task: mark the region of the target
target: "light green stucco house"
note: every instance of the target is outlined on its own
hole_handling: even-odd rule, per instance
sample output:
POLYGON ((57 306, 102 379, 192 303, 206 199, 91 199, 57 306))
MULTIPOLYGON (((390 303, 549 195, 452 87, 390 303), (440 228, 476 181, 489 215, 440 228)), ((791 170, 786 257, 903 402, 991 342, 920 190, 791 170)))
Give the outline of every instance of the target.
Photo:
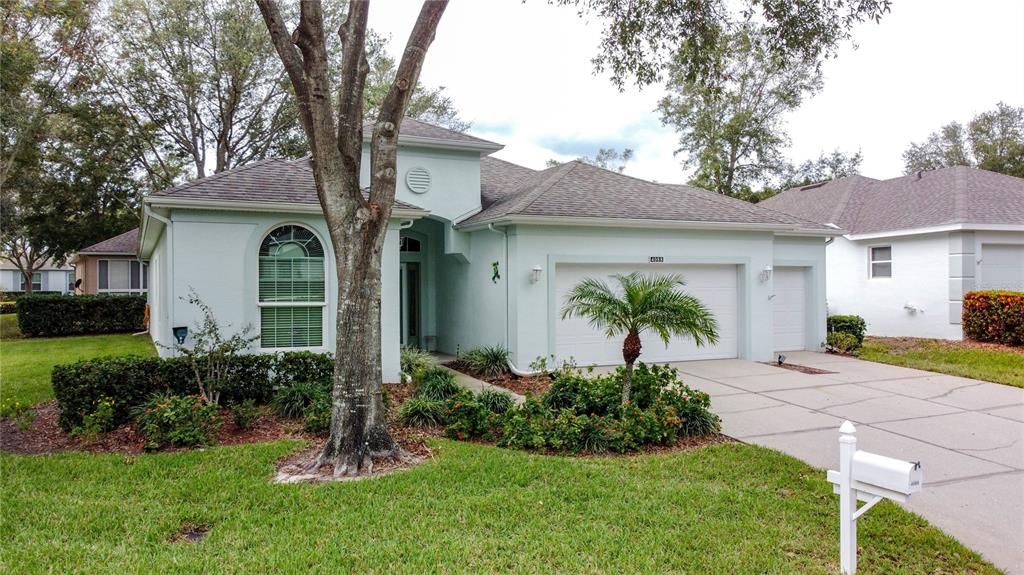
MULTIPOLYGON (((620 362, 620 341, 610 341, 581 319, 561 320, 559 311, 564 293, 580 279, 633 271, 678 273, 686 277, 687 289, 713 309, 722 333, 717 346, 700 348, 683 339, 666 346, 654 338, 646 339, 642 359, 650 362, 724 358, 770 361, 775 351, 818 350, 825 337, 825 241, 838 230, 687 186, 656 184, 574 161, 539 172, 490 157, 501 145, 413 120, 404 120, 400 139, 397 201, 383 253, 382 358, 386 382, 399 380, 399 349, 403 343, 452 354, 477 346, 499 344, 509 348, 514 370, 526 371, 536 358, 573 359, 580 365, 620 362)), ((333 351, 335 338, 336 280, 331 249, 308 160, 267 160, 224 172, 146 197, 139 256, 150 262, 151 335, 155 341, 170 346, 174 327, 195 325, 198 312, 182 299, 193 288, 233 330, 251 324, 261 334, 260 351, 294 350, 333 351)))

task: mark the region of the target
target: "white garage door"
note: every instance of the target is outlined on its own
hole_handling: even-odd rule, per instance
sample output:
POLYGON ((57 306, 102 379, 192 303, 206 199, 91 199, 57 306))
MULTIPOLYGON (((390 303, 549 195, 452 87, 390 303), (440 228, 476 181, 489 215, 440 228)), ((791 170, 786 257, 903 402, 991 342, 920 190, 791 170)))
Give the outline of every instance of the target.
POLYGON ((681 274, 687 284, 682 289, 702 301, 713 313, 718 323, 719 341, 715 346, 697 347, 690 338, 674 338, 667 347, 655 334, 645 333, 642 337, 643 348, 640 360, 648 363, 705 359, 736 358, 738 353, 738 305, 737 268, 733 265, 606 264, 558 264, 556 271, 556 287, 559 314, 556 325, 556 355, 560 361, 574 358, 578 365, 608 365, 622 363, 622 337, 608 339, 603 332, 592 329, 587 320, 582 318, 562 319, 560 312, 568 292, 584 278, 599 278, 614 287, 618 283, 610 276, 636 271, 649 274, 681 274))
POLYGON ((980 289, 995 289, 1019 291, 1024 290, 1024 245, 1013 245, 983 244, 981 256, 980 277, 980 289))
POLYGON ((805 327, 807 322, 806 312, 807 306, 806 283, 806 275, 805 268, 791 267, 776 267, 773 273, 774 295, 772 299, 773 309, 773 317, 774 347, 775 351, 793 351, 805 349, 806 345, 805 327))

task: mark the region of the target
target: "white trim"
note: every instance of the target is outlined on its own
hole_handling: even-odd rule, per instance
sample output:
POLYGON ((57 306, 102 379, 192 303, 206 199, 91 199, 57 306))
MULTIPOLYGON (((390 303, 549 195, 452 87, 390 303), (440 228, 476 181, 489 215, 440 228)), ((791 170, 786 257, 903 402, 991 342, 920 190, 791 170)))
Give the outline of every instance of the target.
POLYGON ((527 224, 636 228, 659 229, 688 229, 738 231, 755 231, 770 232, 780 235, 815 236, 830 237, 842 235, 842 230, 824 229, 806 229, 793 224, 768 224, 725 222, 713 222, 592 217, 558 216, 527 216, 511 215, 465 225, 460 224, 455 227, 461 231, 473 231, 486 228, 490 225, 504 225, 527 224))
MULTIPOLYGON (((478 151, 492 153, 504 149, 504 145, 491 142, 481 141, 463 141, 419 136, 415 136, 404 134, 399 129, 398 144, 401 146, 439 148, 444 149, 478 151)), ((369 144, 372 140, 372 129, 364 132, 363 142, 369 144)))
MULTIPOLYGON (((322 214, 322 207, 318 204, 310 204, 279 202, 213 200, 189 198, 177 198, 158 196, 152 196, 145 199, 146 204, 153 207, 178 208, 190 208, 255 212, 322 214)), ((391 214, 391 219, 406 219, 415 220, 429 215, 430 211, 419 208, 413 209, 394 207, 391 214)))
POLYGON ((868 255, 868 278, 871 279, 884 279, 882 280, 892 279, 893 275, 893 258, 894 260, 893 248, 891 244, 867 245, 868 255), (882 264, 889 263, 889 275, 885 276, 876 276, 874 273, 874 263, 882 264), (890 249, 889 260, 873 260, 874 253, 873 250, 878 249, 883 249, 886 248, 890 249))
POLYGON ((331 287, 329 277, 329 271, 328 244, 324 244, 323 237, 314 228, 302 222, 286 221, 273 224, 265 229, 256 245, 256 288, 255 292, 257 312, 256 317, 256 332, 262 336, 262 308, 288 308, 305 307, 322 309, 321 328, 321 346, 269 347, 263 347, 261 338, 256 346, 261 353, 268 352, 310 351, 327 353, 328 349, 325 344, 329 338, 329 319, 331 312, 328 297, 331 287), (260 250, 267 237, 275 230, 285 226, 293 226, 305 229, 312 233, 320 243, 324 253, 323 259, 325 300, 320 302, 262 302, 259 298, 260 262, 260 250))
POLYGON ((860 234, 847 234, 843 236, 847 239, 853 241, 877 239, 914 235, 919 235, 955 231, 993 231, 1024 232, 1024 224, 1019 225, 1015 224, 950 224, 946 225, 933 226, 860 234))

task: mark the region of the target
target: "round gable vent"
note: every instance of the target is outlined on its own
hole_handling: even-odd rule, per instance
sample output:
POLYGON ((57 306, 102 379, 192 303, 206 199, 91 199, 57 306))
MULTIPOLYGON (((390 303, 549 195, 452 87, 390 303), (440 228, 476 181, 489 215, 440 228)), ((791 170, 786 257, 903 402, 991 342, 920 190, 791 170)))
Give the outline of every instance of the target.
POLYGON ((406 174, 406 183, 408 188, 414 193, 421 194, 428 192, 431 184, 431 177, 430 173, 426 168, 420 167, 415 167, 408 170, 406 174))

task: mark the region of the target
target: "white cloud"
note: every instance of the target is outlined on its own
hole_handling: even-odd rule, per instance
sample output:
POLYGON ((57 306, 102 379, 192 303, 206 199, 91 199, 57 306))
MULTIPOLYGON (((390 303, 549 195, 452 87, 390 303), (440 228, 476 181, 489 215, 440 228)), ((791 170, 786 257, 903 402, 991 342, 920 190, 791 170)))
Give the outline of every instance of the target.
MULTIPOLYGON (((594 76, 591 59, 597 52, 599 26, 580 19, 572 8, 552 6, 542 0, 452 1, 443 18, 422 75, 424 83, 445 86, 464 117, 475 123, 471 133, 506 144, 496 156, 539 169, 549 157, 563 160, 584 154, 593 155, 599 147, 634 148, 635 156, 626 173, 661 181, 683 181, 687 175, 672 152, 677 144, 672 130, 662 127, 654 108, 663 91, 655 85, 641 92, 631 87, 620 93, 606 76, 594 76)), ((1024 18, 1024 2, 977 0, 968 5, 954 1, 900 0, 879 25, 865 23, 855 33, 860 49, 845 48, 838 59, 827 63, 825 90, 791 116, 792 157, 798 161, 837 148, 865 153, 864 174, 887 178, 901 173, 903 148, 947 122, 966 119, 1002 99, 1016 105, 1024 105, 1024 37, 1019 30, 1024 18)), ((392 51, 399 52, 412 26, 420 3, 415 0, 390 0, 372 6, 370 27, 392 36, 392 51)))

